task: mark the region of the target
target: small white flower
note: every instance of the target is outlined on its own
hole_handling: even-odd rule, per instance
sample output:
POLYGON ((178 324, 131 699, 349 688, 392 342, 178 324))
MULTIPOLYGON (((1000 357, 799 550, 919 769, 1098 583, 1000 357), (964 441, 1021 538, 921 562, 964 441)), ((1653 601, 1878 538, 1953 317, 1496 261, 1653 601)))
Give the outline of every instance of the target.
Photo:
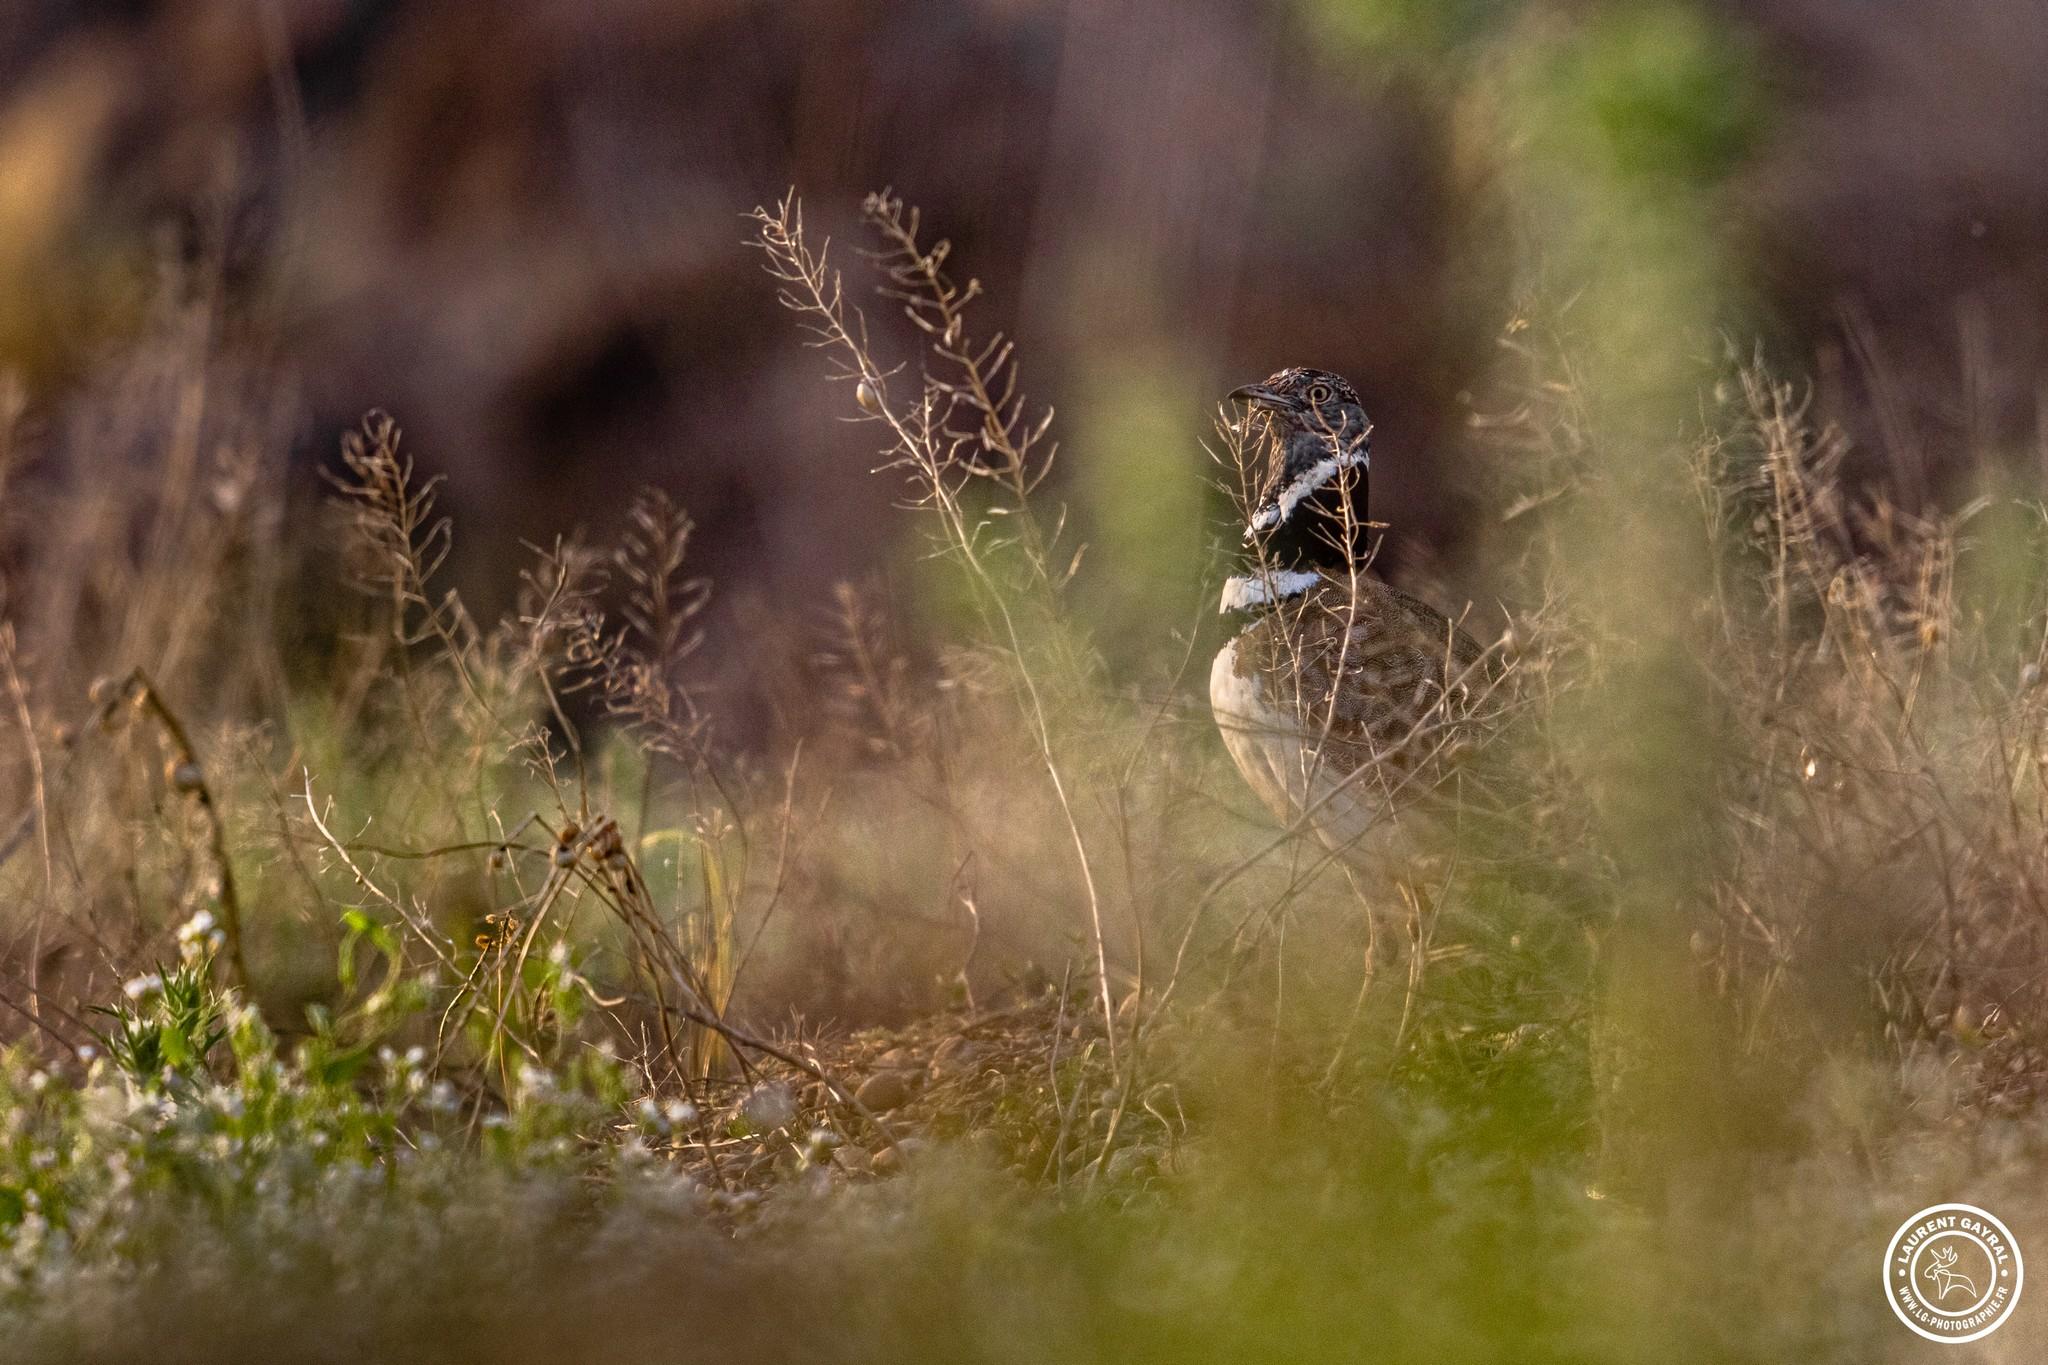
POLYGON ((182 960, 196 964, 219 952, 225 941, 224 935, 218 928, 201 934, 188 935, 181 930, 178 941, 179 952, 182 960))
POLYGON ((769 1081, 756 1086, 742 1102, 741 1114, 750 1125, 759 1131, 781 1128, 797 1118, 798 1108, 794 1093, 788 1085, 779 1081, 769 1081))
POLYGON ((164 982, 159 974, 151 973, 131 978, 122 987, 124 994, 131 1000, 141 1000, 162 990, 164 982))

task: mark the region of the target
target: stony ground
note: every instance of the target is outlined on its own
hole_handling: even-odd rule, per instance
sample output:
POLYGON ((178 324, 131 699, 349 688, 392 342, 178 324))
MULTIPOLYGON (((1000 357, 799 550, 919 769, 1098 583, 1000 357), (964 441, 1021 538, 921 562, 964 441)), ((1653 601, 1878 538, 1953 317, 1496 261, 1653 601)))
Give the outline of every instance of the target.
POLYGON ((830 1080, 773 1059, 742 1076, 702 1083, 689 1099, 644 1112, 661 1137, 654 1145, 711 1189, 739 1202, 789 1181, 866 1182, 899 1172, 937 1144, 959 1142, 1032 1183, 1058 1187, 1077 1182, 1134 1194, 1171 1169, 1188 1125, 1177 1088, 1168 1077, 1120 1085, 1099 1014, 1077 997, 1046 989, 1001 1007, 936 1015, 900 1027, 788 1039, 781 1045, 830 1080))

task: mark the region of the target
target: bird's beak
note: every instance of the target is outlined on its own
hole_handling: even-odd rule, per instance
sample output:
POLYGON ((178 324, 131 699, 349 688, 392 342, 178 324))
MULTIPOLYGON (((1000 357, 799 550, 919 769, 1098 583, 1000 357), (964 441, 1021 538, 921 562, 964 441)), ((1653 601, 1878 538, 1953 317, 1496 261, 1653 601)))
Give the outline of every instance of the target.
POLYGON ((1290 405, 1282 395, 1260 385, 1248 385, 1233 390, 1228 396, 1231 401, 1241 403, 1253 408, 1280 412, 1290 405))

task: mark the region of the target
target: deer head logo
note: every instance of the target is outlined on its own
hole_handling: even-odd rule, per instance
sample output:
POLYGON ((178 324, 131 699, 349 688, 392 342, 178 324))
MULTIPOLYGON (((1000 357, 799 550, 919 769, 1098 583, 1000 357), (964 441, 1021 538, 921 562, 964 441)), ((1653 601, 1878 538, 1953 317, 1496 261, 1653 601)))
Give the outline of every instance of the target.
POLYGON ((1952 1247, 1945 1247, 1930 1252, 1928 1267, 1921 1273, 1935 1285, 1935 1301, 1939 1302, 1946 1298, 1947 1294, 1957 1287, 1964 1287, 1973 1300, 1979 1293, 1969 1278, 1952 1270, 1958 1259, 1957 1251, 1952 1247))

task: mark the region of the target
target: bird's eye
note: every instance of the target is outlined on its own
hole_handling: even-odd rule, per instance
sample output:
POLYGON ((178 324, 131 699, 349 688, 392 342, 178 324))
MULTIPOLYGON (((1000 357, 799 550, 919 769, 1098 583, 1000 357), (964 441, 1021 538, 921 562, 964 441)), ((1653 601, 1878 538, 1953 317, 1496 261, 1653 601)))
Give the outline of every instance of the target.
POLYGON ((1319 407, 1329 402, 1333 395, 1332 390, 1329 385, 1319 382, 1312 385, 1307 392, 1307 396, 1311 404, 1319 407))

